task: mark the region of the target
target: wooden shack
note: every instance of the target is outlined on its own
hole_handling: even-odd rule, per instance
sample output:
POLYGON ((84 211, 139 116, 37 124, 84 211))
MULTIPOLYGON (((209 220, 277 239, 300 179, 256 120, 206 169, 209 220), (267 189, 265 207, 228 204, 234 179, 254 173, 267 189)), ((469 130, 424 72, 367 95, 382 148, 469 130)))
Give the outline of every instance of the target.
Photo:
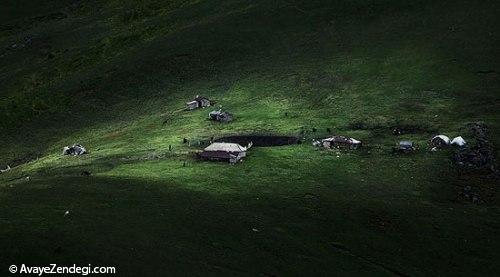
POLYGON ((229 162, 229 163, 233 164, 243 159, 246 155, 247 149, 252 146, 244 147, 238 144, 234 143, 216 142, 205 148, 199 155, 199 157, 206 160, 219 161, 229 162))
POLYGON ((332 137, 324 139, 321 140, 321 145, 325 148, 340 148, 357 149, 360 145, 361 147, 361 141, 355 139, 342 136, 332 136, 332 137))

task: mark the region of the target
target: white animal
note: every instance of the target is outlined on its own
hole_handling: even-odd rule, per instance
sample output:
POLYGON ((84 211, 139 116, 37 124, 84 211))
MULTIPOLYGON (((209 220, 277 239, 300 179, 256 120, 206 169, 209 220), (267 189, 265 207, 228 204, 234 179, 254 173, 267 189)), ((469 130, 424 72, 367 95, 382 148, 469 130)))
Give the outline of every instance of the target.
POLYGON ((64 215, 65 217, 69 215, 70 213, 70 211, 68 210, 66 211, 65 211, 64 215))

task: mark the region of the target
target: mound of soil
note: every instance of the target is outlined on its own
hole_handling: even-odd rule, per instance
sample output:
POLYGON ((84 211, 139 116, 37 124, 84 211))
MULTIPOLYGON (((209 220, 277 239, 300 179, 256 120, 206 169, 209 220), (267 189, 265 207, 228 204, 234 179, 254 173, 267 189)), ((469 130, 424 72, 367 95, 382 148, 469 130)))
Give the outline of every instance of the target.
POLYGON ((281 146, 295 144, 301 143, 300 142, 299 138, 291 136, 266 135, 236 135, 234 136, 229 136, 220 138, 215 140, 216 142, 220 142, 237 143, 243 146, 245 146, 252 142, 253 146, 262 147, 281 146))

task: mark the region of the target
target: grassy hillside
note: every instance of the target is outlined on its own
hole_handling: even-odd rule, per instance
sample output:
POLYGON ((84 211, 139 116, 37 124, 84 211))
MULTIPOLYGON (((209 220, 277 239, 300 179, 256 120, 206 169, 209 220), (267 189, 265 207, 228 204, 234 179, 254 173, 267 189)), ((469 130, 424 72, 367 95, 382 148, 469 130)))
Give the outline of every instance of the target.
POLYGON ((499 104, 499 2, 491 0, 473 4, 469 1, 316 0, 260 1, 239 0, 133 1, 8 1, 0 16, 0 165, 16 166, 0 176, 0 260, 2 264, 71 264, 116 265, 119 275, 271 275, 403 275, 416 276, 443 275, 494 275, 499 269, 499 200, 496 180, 459 172, 450 161, 451 151, 427 152, 426 142, 433 134, 461 135, 471 141, 465 124, 482 120, 489 126, 491 142, 500 145, 499 104), (210 137, 253 133, 295 135, 305 138, 305 144, 252 149, 244 162, 235 166, 197 161, 194 154, 210 137), (212 98, 237 117, 227 125, 207 121, 208 110, 183 111, 184 103, 199 94, 212 98), (352 136, 365 142, 363 151, 319 151, 310 145, 311 138, 328 136, 327 127, 334 133, 352 136), (420 152, 406 156, 391 155, 390 147, 400 139, 412 139, 422 147, 420 152), (61 147, 75 143, 84 144, 91 153, 81 157, 61 156, 61 147), (483 204, 470 203, 458 195, 467 184, 482 192, 483 204), (415 132, 395 137, 390 130, 395 126, 410 126, 415 132), (79 176, 83 170, 92 171, 92 177, 79 176))

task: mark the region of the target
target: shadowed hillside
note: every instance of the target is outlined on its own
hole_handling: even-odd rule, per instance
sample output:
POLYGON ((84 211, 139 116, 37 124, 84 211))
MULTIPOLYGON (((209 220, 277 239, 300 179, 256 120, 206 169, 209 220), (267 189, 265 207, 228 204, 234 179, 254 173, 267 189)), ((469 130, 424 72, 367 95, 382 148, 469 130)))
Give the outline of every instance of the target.
POLYGON ((460 135, 473 142, 467 125, 480 120, 488 126, 490 144, 499 145, 499 19, 500 5, 495 1, 463 1, 321 0, 253 1, 239 0, 131 1, 7 1, 0 14, 0 166, 9 165, 14 169, 0 175, 0 219, 5 227, 0 232, 1 260, 11 264, 48 262, 116 265, 120 273, 158 275, 172 269, 172 274, 282 275, 492 275, 500 269, 493 261, 498 260, 498 179, 476 172, 463 172, 452 163, 453 148, 430 153, 427 142, 434 134, 460 135), (301 137, 303 144, 251 149, 245 162, 234 166, 198 161, 195 154, 213 138, 251 134, 301 137), (235 115, 235 121, 224 125, 206 120, 210 109, 184 111, 185 103, 197 95, 207 96, 235 115), (354 137, 364 142, 362 151, 320 151, 312 147, 310 141, 333 133, 354 137), (420 151, 408 156, 391 154, 391 146, 406 138, 420 145, 420 151), (61 156, 62 146, 84 143, 90 154, 79 157, 61 156), (469 185, 482 198, 480 204, 464 199, 462 190, 469 185), (394 127, 406 130, 402 135, 394 136, 394 127), (81 177, 81 171, 91 172, 91 176, 81 177))

